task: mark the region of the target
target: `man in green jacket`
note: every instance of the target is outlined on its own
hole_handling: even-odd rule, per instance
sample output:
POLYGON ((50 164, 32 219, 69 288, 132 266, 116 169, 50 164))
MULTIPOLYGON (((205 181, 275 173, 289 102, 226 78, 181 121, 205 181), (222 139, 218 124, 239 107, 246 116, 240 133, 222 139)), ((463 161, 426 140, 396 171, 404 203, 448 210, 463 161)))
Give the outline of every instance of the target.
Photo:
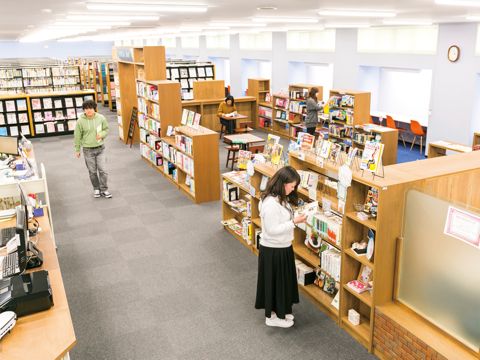
POLYGON ((96 199, 103 195, 106 198, 111 198, 112 194, 108 190, 107 180, 108 176, 105 164, 105 151, 104 140, 108 133, 109 128, 105 117, 97 112, 97 105, 95 101, 91 100, 87 100, 83 102, 84 115, 83 113, 77 121, 74 133, 75 156, 80 159, 80 148, 83 148, 84 157, 94 191, 93 195, 96 199))

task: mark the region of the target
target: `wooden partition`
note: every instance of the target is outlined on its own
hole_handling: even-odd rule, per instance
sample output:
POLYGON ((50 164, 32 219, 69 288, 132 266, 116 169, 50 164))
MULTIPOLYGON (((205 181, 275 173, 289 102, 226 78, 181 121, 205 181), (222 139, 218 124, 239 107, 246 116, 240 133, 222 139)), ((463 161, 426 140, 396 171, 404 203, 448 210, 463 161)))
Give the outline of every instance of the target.
POLYGON ((225 97, 225 87, 224 80, 207 80, 203 81, 193 81, 193 94, 194 100, 199 100, 216 99, 220 98, 225 97))

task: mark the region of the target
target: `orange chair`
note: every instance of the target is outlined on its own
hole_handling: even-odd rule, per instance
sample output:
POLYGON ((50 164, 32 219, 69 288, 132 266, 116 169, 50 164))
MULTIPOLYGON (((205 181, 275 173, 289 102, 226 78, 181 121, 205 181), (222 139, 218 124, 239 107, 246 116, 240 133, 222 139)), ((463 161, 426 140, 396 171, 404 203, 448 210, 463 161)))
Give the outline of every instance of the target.
POLYGON ((394 120, 390 115, 386 115, 386 123, 387 127, 398 130, 399 136, 401 139, 403 143, 404 147, 406 147, 403 135, 404 129, 400 128, 397 128, 396 124, 394 120))
POLYGON ((425 135, 425 133, 422 127, 419 122, 415 120, 411 120, 410 123, 410 131, 414 134, 414 138, 411 146, 410 151, 412 150, 416 140, 416 137, 419 136, 420 138, 420 153, 423 154, 422 150, 423 146, 423 138, 425 135))
POLYGON ((375 124, 374 119, 373 121, 373 116, 370 116, 370 118, 368 124, 375 124))

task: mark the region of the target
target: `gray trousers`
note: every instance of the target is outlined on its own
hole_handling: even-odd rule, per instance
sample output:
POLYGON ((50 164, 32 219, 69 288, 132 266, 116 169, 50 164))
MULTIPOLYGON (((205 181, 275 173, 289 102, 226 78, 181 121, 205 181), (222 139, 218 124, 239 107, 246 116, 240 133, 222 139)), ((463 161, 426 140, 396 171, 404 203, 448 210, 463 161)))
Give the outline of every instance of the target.
POLYGON ((86 165, 89 172, 89 176, 93 187, 95 190, 98 189, 103 192, 108 190, 107 180, 108 176, 106 169, 105 149, 104 144, 100 146, 95 148, 83 148, 83 151, 86 165))

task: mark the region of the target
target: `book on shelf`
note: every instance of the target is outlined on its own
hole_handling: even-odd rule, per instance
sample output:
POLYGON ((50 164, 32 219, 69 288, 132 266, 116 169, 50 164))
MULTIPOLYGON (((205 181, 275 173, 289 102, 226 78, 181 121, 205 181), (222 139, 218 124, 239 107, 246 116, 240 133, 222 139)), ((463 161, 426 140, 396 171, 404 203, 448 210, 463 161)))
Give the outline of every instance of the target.
POLYGON ((81 97, 76 97, 75 99, 75 103, 77 108, 82 108, 83 102, 83 98, 81 97))
POLYGON ((181 68, 179 69, 180 73, 180 77, 183 78, 188 78, 188 69, 186 68, 181 68))
POLYGON ((25 111, 27 110, 27 106, 26 99, 18 99, 17 102, 17 111, 25 111))
POLYGON ((27 113, 19 113, 18 116, 19 123, 24 124, 29 122, 28 115, 27 113))
POLYGON ((64 124, 62 123, 57 123, 57 131, 59 132, 63 132, 65 131, 64 124))
POLYGON ((75 129, 76 124, 76 120, 70 120, 67 122, 68 128, 69 131, 74 131, 75 129))
POLYGON ((205 69, 204 67, 198 67, 197 71, 198 73, 198 77, 204 77, 206 76, 205 69))
POLYGON ((17 122, 17 117, 16 113, 7 113, 7 123, 10 124, 16 124, 17 122))
POLYGON ((196 68, 194 67, 189 67, 188 69, 189 77, 193 77, 193 78, 197 77, 197 75, 196 68))
POLYGON ((7 128, 5 127, 0 127, 0 136, 8 136, 7 128))
POLYGON ((62 100, 60 99, 55 99, 54 102, 54 106, 56 109, 61 108, 63 107, 62 100))
POLYGON ((18 136, 19 134, 18 127, 10 127, 10 136, 18 136))
POLYGON ((43 122, 43 117, 41 112, 34 112, 33 114, 34 118, 34 122, 43 122))
POLYGON ((22 125, 20 130, 23 135, 30 135, 30 129, 29 125, 22 125))
POLYGON ((55 119, 58 120, 63 120, 65 118, 64 114, 62 110, 56 110, 55 113, 55 119))
POLYGON ((76 112, 74 108, 67 108, 67 118, 70 119, 76 119, 76 112))
POLYGON ((47 133, 54 133, 55 131, 55 126, 54 122, 48 122, 47 124, 46 122, 46 127, 47 133))
POLYGON ((251 158, 252 152, 250 151, 243 150, 239 150, 237 165, 239 169, 243 170, 247 169, 247 164, 248 162, 251 158))
POLYGON ((208 77, 212 77, 214 76, 213 73, 213 67, 209 66, 205 68, 206 72, 206 76, 208 77))
POLYGON ((45 112, 44 113, 44 121, 52 121, 53 119, 53 115, 52 111, 47 111, 45 112))
POLYGON ((193 124, 194 116, 195 118, 195 113, 193 111, 189 111, 187 119, 187 126, 192 126, 193 124))
POLYGON ((186 126, 187 122, 189 115, 190 110, 186 109, 183 109, 182 113, 181 124, 186 126))
POLYGON ((7 112, 11 112, 16 111, 15 105, 15 101, 11 100, 7 100, 9 101, 5 101, 5 105, 6 109, 7 112))
POLYGON ((4 106, 2 101, 0 101, 0 113, 4 111, 4 106))
POLYGON ((46 109, 52 109, 52 99, 50 98, 43 98, 43 108, 46 109))
POLYGON ((35 124, 35 133, 38 134, 44 134, 45 130, 44 125, 42 124, 35 124))
POLYGON ((311 151, 313 148, 315 140, 315 136, 312 135, 304 132, 299 132, 297 135, 297 142, 300 146, 300 150, 305 151, 311 151))
POLYGON ((200 125, 201 115, 202 114, 196 113, 195 113, 192 126, 197 129, 198 129, 200 125))
POLYGON ((39 98, 33 98, 32 100, 31 98, 32 108, 34 110, 40 110, 42 108, 41 101, 39 98))
POLYGON ((5 125, 5 115, 2 113, 0 113, 0 125, 5 125))
POLYGON ((364 284, 364 283, 358 280, 352 280, 347 283, 347 285, 348 287, 355 292, 360 294, 368 290, 369 290, 369 288, 368 284, 364 284))
POLYGON ((367 141, 364 148, 360 164, 360 169, 370 171, 374 173, 376 172, 380 163, 382 157, 384 146, 384 144, 373 141, 367 141))

